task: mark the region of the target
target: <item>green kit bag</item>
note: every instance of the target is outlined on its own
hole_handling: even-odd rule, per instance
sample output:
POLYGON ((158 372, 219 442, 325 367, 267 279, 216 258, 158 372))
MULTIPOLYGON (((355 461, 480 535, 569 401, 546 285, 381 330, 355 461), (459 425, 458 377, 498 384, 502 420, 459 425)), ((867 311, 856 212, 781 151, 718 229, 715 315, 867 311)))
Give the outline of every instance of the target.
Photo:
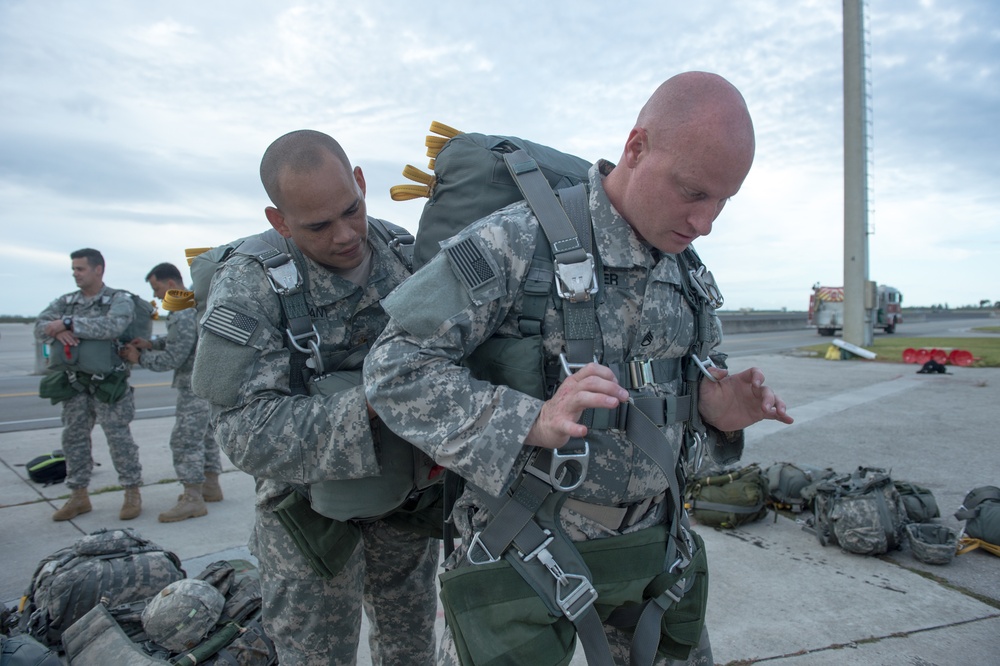
POLYGON ((764 518, 768 512, 766 501, 769 495, 769 482, 755 462, 747 467, 720 472, 710 476, 696 477, 689 482, 685 492, 687 506, 695 519, 701 524, 726 528, 731 528, 764 518))
MULTIPOLYGON (((490 564, 462 566, 441 575, 441 597, 448 625, 453 633, 462 664, 470 665, 530 664, 534 666, 565 666, 572 657, 575 632, 573 624, 565 617, 551 615, 540 596, 506 560, 490 564)), ((603 622, 618 608, 656 597, 683 578, 687 582, 685 595, 663 615, 659 654, 675 659, 685 659, 701 637, 707 604, 708 578, 707 557, 701 537, 691 531, 696 553, 684 572, 664 572, 666 529, 661 525, 627 535, 575 543, 587 566, 598 594, 594 607, 603 622)))
POLYGON ((292 538, 296 545, 318 576, 325 578, 333 578, 343 569, 360 538, 360 529, 355 523, 339 521, 321 515, 311 508, 309 500, 296 491, 286 497, 274 510, 275 515, 292 538))

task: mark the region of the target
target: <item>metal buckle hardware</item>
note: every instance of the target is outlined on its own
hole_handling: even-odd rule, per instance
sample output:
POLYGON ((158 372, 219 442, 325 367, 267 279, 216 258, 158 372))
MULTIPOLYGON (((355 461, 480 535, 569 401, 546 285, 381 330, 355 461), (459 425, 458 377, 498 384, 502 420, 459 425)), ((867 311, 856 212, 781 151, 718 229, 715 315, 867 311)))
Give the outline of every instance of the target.
POLYGON ((316 374, 323 374, 325 370, 319 347, 320 337, 317 330, 313 324, 310 331, 299 335, 294 335, 290 328, 286 328, 286 334, 292 347, 301 353, 308 354, 309 358, 306 361, 306 365, 314 370, 316 374))
POLYGON ((627 362, 627 365, 631 387, 636 389, 641 388, 654 383, 653 371, 651 361, 640 361, 634 360, 627 362))
POLYGON ((594 265, 593 254, 587 253, 584 261, 568 264, 563 264, 557 261, 554 262, 555 281, 556 290, 559 297, 574 303, 586 301, 599 290, 594 265))
MULTIPOLYGON (((562 375, 561 379, 564 379, 573 374, 577 371, 585 367, 586 363, 581 363, 569 362, 564 352, 559 354, 559 359, 562 371, 562 375)), ((597 363, 598 361, 595 355, 592 362, 597 363)))
POLYGON ((718 287, 715 282, 713 274, 704 267, 706 266, 702 266, 697 269, 693 269, 688 271, 693 286, 700 296, 708 301, 713 309, 719 309, 724 303, 724 299, 718 287))
POLYGON ((474 565, 490 564, 499 561, 500 557, 496 557, 490 552, 481 539, 481 532, 476 532, 473 537, 466 555, 467 560, 474 565), (486 555, 486 559, 475 559, 474 554, 477 550, 481 550, 486 555))
POLYGON ((696 354, 692 354, 691 357, 705 377, 714 382, 718 381, 712 374, 708 372, 707 367, 717 368, 717 367, 709 356, 703 362, 696 354))
POLYGON ((300 274, 290 256, 286 254, 283 254, 279 257, 285 260, 281 264, 270 265, 273 260, 269 260, 269 264, 265 273, 274 291, 280 295, 288 295, 294 293, 300 288, 302 283, 300 274))
POLYGON ((570 621, 574 621, 590 608, 598 597, 598 593, 590 581, 586 576, 565 573, 545 547, 536 551, 538 561, 545 566, 556 581, 556 588, 555 601, 563 613, 570 621))
POLYGON ((525 471, 551 485, 556 492, 569 492, 578 488, 586 478, 589 462, 589 442, 583 439, 584 447, 582 451, 572 451, 564 454, 558 449, 549 449, 551 455, 548 470, 544 471, 530 464, 525 467, 525 471), (569 476, 569 483, 564 482, 569 476))

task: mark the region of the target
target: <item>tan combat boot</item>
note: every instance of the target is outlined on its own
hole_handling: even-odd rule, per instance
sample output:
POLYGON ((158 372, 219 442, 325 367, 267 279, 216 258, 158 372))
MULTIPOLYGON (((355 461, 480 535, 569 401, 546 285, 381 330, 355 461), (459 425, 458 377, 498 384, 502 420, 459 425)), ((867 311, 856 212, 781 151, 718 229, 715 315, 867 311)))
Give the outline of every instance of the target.
POLYGON ((123 504, 119 514, 120 520, 130 520, 139 516, 141 512, 141 498, 138 485, 130 487, 125 487, 125 492, 123 504))
POLYGON ((223 493, 219 481, 219 474, 206 472, 205 475, 205 480, 201 487, 202 495, 205 502, 217 502, 223 500, 223 493))
POLYGON ((79 515, 90 512, 92 509, 87 488, 73 488, 70 497, 64 505, 53 514, 52 519, 55 521, 64 521, 69 520, 79 515))
POLYGON ((167 511, 159 514, 158 518, 159 522, 175 522, 191 518, 207 515, 208 511, 203 498, 202 493, 201 485, 192 485, 184 484, 184 491, 178 498, 178 502, 174 507, 167 511))

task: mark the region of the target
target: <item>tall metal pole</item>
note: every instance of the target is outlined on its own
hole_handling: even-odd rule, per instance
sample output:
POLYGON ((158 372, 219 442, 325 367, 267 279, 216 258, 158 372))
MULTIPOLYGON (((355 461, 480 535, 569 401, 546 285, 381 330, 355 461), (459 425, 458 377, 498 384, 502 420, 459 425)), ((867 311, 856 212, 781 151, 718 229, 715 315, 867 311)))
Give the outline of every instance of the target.
POLYGON ((856 345, 871 346, 873 339, 873 324, 870 311, 872 294, 866 299, 868 280, 868 240, 867 115, 865 91, 863 0, 843 0, 844 145, 844 340, 856 345))

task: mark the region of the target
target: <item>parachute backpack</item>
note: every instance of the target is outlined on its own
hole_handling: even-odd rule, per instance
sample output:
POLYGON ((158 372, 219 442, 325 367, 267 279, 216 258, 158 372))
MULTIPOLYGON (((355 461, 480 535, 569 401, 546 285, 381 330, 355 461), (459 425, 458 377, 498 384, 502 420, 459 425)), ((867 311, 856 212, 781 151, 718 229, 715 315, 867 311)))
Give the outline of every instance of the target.
MULTIPOLYGON (((697 414, 697 387, 702 374, 697 363, 662 360, 611 363, 623 387, 636 390, 657 377, 678 377, 685 388, 682 396, 636 397, 630 407, 602 417, 613 418, 632 441, 669 479, 667 494, 674 511, 667 526, 660 526, 662 539, 634 545, 633 538, 648 538, 646 530, 620 537, 622 547, 658 551, 643 562, 675 562, 667 572, 658 567, 638 588, 642 603, 618 601, 627 585, 609 585, 622 568, 607 538, 575 545, 558 526, 558 513, 569 493, 584 482, 590 453, 586 440, 572 439, 560 450, 538 450, 524 467, 513 492, 498 498, 472 488, 493 519, 475 536, 462 565, 442 575, 442 598, 462 663, 567 663, 575 635, 592 666, 612 663, 601 619, 633 633, 632 663, 651 663, 658 652, 683 660, 700 638, 707 585, 705 553, 699 536, 687 529, 677 465, 684 452, 662 441, 664 436, 650 415, 658 411, 663 423, 687 422, 697 447, 705 428, 697 414), (486 585, 510 614, 524 602, 533 605, 528 615, 509 618, 523 629, 503 646, 484 626, 504 613, 484 606, 474 578, 479 571, 497 576, 486 585)), ((504 206, 526 199, 540 227, 524 290, 520 338, 491 337, 465 361, 474 377, 545 399, 566 374, 595 360, 596 297, 601 281, 593 239, 586 185, 591 165, 582 159, 516 137, 463 133, 435 122, 426 141, 434 176, 408 165, 402 174, 420 184, 391 187, 394 201, 428 196, 421 216, 415 246, 415 266, 424 265, 438 250, 438 243, 504 206), (542 324, 550 296, 557 298, 563 313, 566 352, 553 360, 541 353, 542 324)), ((722 305, 721 293, 691 248, 676 256, 683 277, 681 288, 695 318, 694 354, 700 359, 708 355, 712 311, 722 305)), ((464 241, 448 248, 449 253, 461 252, 464 241)))

